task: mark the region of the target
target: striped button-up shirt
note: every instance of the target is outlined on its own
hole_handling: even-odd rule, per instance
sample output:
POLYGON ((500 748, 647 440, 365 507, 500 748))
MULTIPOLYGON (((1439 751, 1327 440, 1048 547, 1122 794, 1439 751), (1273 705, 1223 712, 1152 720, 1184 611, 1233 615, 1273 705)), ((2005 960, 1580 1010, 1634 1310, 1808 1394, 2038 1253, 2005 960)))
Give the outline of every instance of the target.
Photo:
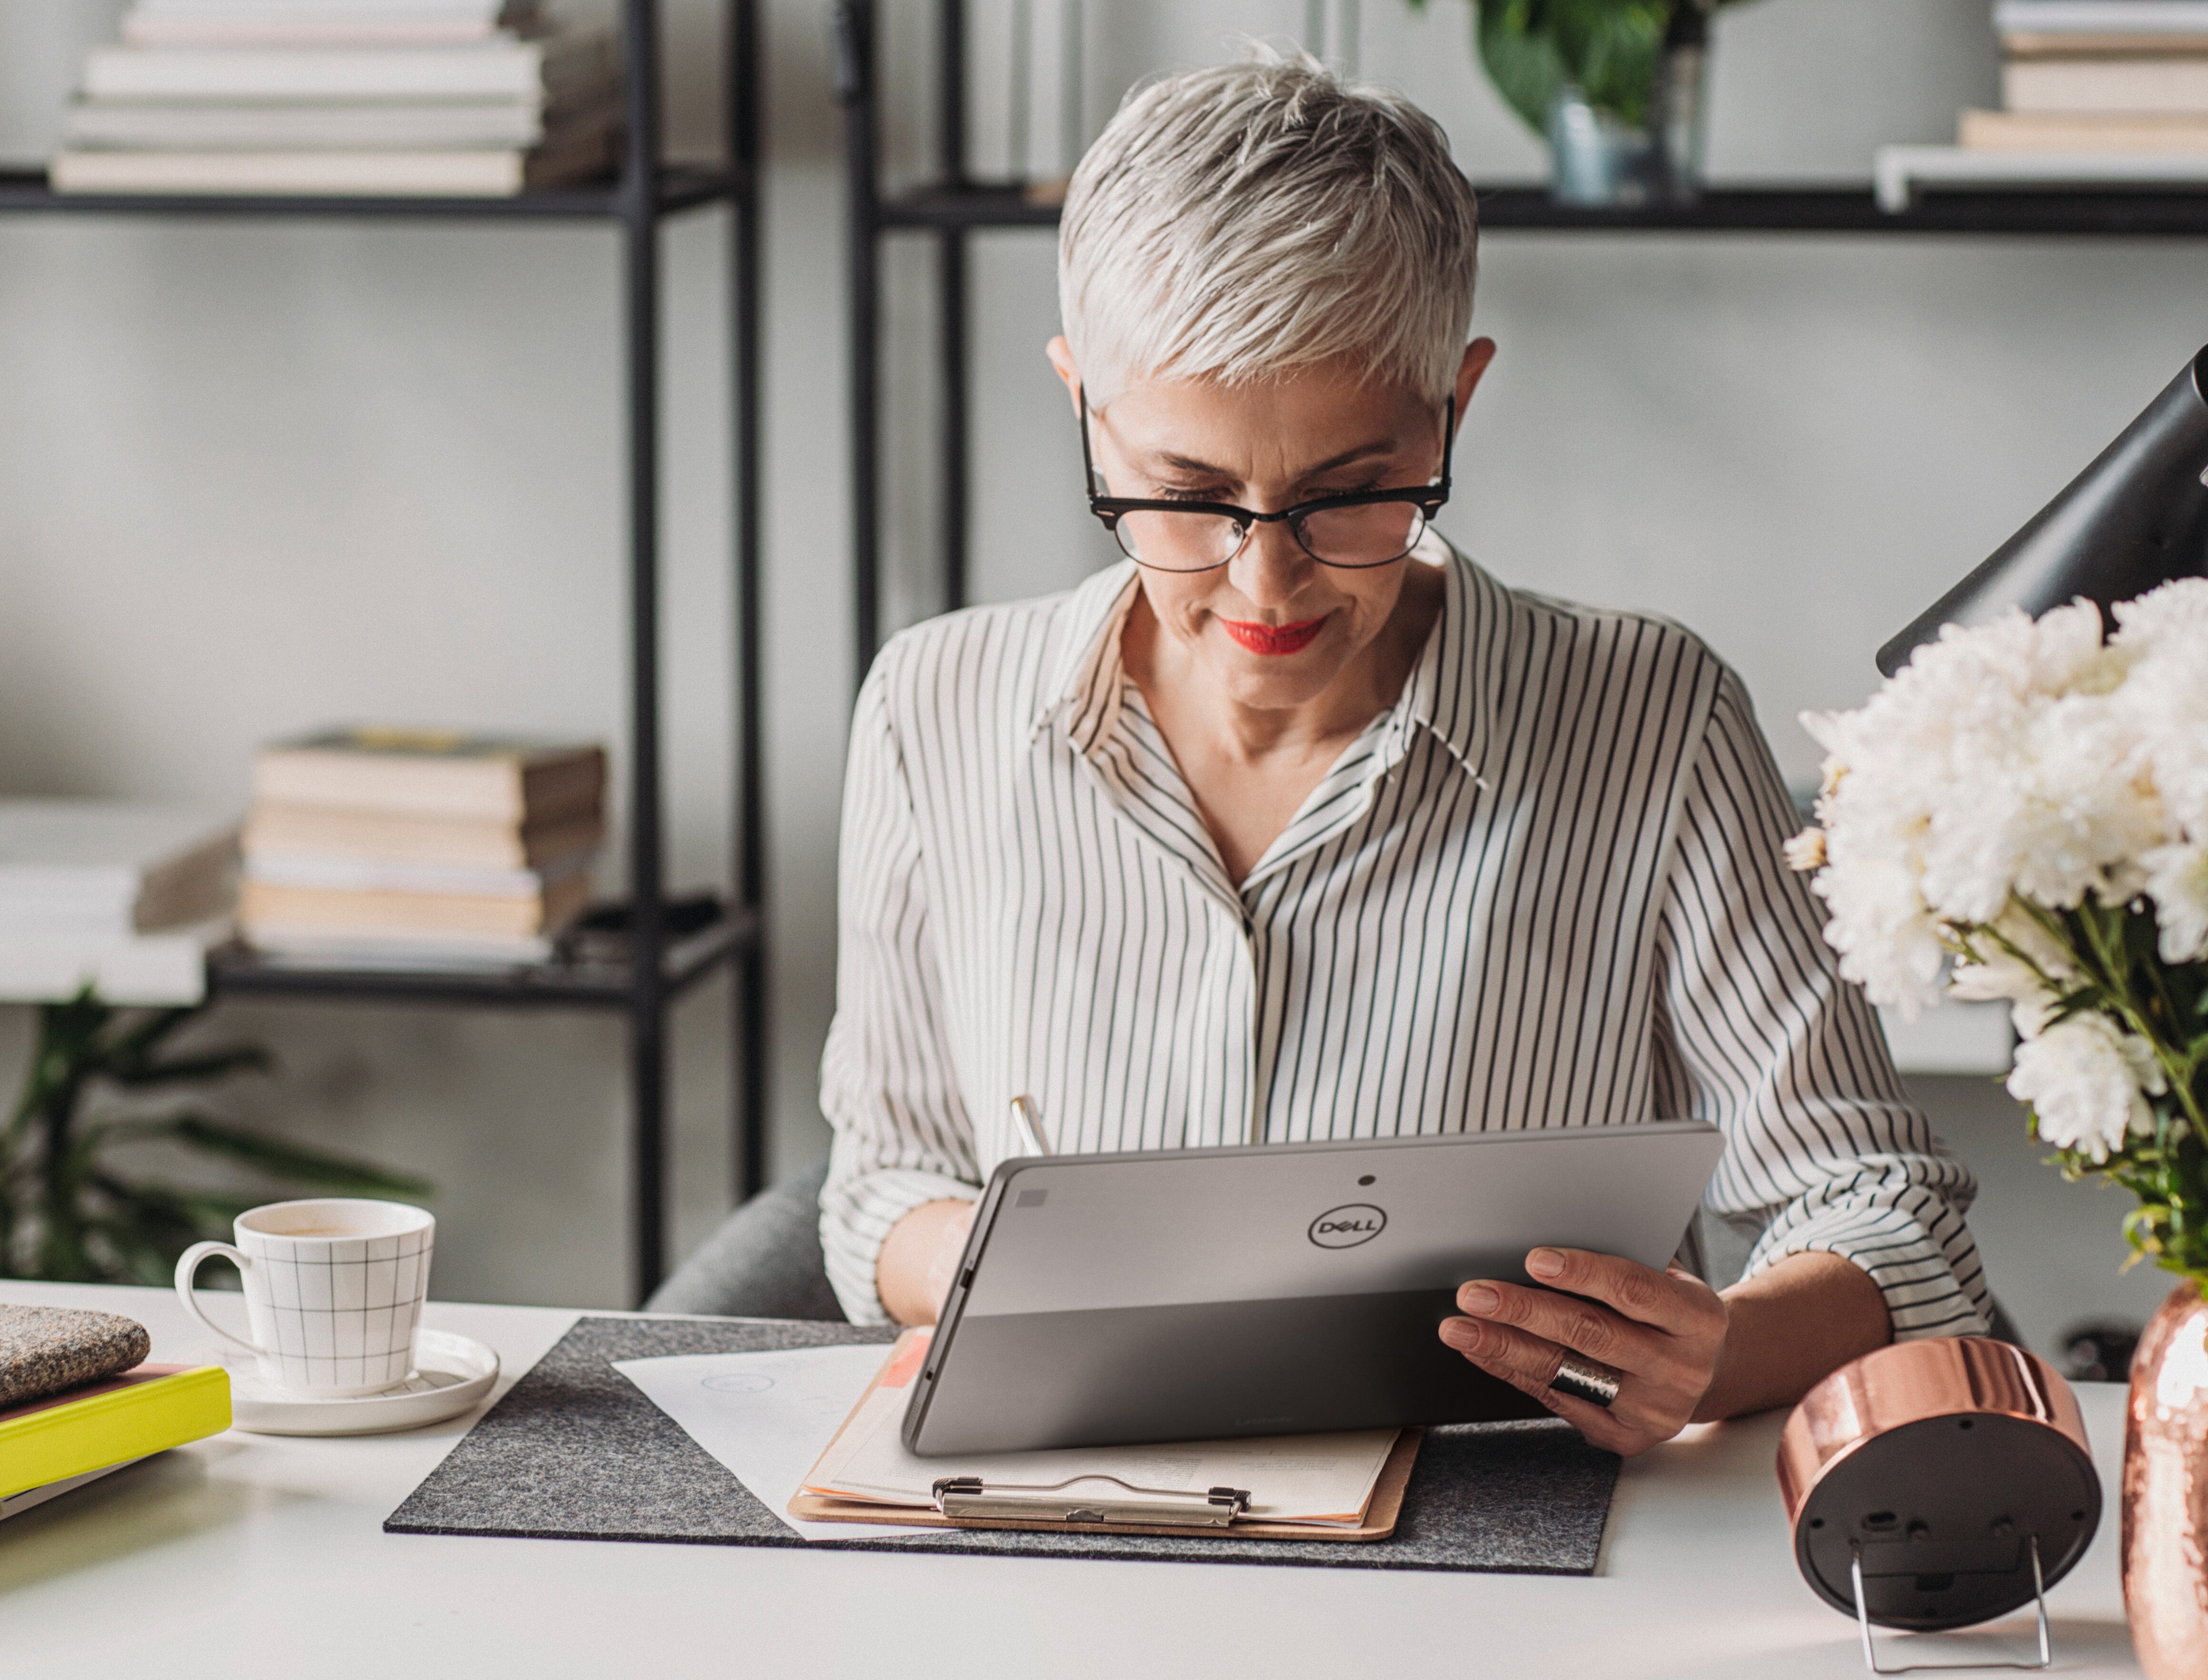
POLYGON ((1902 1095, 1874 1016, 1820 939, 1814 902, 1779 855, 1793 810, 1737 677, 1693 635, 1665 621, 1512 591, 1431 538, 1418 559, 1445 568, 1444 606, 1398 701, 1371 720, 1239 886, 1228 877, 1164 739, 1120 661, 1120 632, 1138 585, 1131 563, 1104 571, 1067 595, 939 618, 892 640, 863 685, 852 731, 842 839, 837 1007, 823 1061, 823 1107, 837 1134, 820 1223, 830 1279, 855 1322, 883 1320, 874 1269, 889 1228, 926 1201, 972 1197, 999 1161, 1022 1152, 1007 1116, 1011 1096, 1031 1093, 1057 1154, 1702 1118, 1728 1139, 1705 1205, 1759 1233, 1749 1271, 1807 1250, 1839 1253, 1874 1278, 1900 1336, 1982 1331, 1988 1299, 1965 1215, 1974 1183, 1902 1095))

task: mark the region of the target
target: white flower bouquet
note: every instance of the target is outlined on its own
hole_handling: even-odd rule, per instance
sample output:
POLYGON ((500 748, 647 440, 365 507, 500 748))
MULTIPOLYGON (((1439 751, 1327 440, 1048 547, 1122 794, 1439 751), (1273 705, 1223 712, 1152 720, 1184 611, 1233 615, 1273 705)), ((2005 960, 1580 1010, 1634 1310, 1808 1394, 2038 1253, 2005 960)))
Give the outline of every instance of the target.
POLYGON ((2019 611, 1975 629, 1948 628, 1856 711, 1805 715, 1803 723, 1828 753, 1815 826, 1791 842, 1788 856, 1832 911, 1825 935, 1874 1001, 1913 1016, 1943 995, 2010 1002, 2020 1041, 2007 1084, 2069 1177, 2100 1176, 2133 1191, 2140 1203, 2125 1224, 2133 1248, 2169 1270, 2208 1282, 2208 579, 2182 579, 2113 609, 2119 627, 2104 640, 2098 609, 2083 601, 2031 620, 2019 611))

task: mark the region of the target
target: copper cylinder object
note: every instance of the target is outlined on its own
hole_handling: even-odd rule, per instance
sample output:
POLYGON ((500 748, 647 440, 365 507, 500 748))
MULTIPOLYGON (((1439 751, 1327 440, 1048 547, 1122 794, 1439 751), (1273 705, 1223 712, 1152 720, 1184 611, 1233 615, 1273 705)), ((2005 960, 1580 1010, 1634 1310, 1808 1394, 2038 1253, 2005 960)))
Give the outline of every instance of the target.
POLYGON ((2035 1592, 2029 1545, 2036 1539, 2043 1578, 2050 1587, 2081 1557, 2098 1524, 2102 1497, 2080 1411, 2068 1384, 2045 1362, 2018 1347, 1979 1336, 1898 1342, 1854 1360, 1817 1383, 1796 1407, 1783 1431, 1777 1467, 1800 1567, 1807 1581, 1835 1608, 1855 1613, 1851 1565, 1861 1557, 1867 1616, 1884 1626, 1924 1630, 1971 1625, 2030 1605, 2035 1592))
POLYGON ((2134 1359, 2129 1397, 2121 1506, 2123 1586, 2127 1609, 2139 1661, 2150 1680, 2195 1680, 2208 1673, 2208 1308, 2197 1285, 2188 1282, 2175 1290, 2149 1322, 2134 1359))

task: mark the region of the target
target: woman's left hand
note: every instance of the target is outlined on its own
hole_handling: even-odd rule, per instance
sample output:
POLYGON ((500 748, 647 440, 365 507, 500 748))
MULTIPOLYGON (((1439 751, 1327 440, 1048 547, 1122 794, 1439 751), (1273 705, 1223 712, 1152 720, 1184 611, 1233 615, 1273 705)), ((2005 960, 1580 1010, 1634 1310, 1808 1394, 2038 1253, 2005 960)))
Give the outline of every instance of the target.
POLYGON ((1669 1439, 1690 1421, 1710 1387, 1727 1337, 1728 1315, 1725 1303, 1707 1286, 1675 1266, 1660 1272, 1619 1257, 1574 1249, 1536 1248, 1527 1256, 1527 1273, 1551 1287, 1539 1290, 1492 1280, 1466 1282, 1457 1293, 1457 1306, 1467 1317, 1444 1319, 1438 1330, 1443 1340, 1484 1370, 1519 1389, 1578 1428, 1593 1444, 1629 1457, 1669 1439), (1549 1387, 1567 1356, 1605 1367, 1619 1382, 1616 1399, 1606 1408, 1549 1387))

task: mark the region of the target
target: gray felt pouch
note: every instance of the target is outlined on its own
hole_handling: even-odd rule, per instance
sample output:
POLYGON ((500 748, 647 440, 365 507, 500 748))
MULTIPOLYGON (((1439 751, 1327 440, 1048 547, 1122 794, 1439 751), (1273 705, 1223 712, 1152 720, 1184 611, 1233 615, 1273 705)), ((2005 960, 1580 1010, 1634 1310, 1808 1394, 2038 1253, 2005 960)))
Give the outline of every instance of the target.
POLYGON ((142 1324, 117 1315, 86 1310, 0 1305, 0 1410, 117 1374, 144 1362, 150 1353, 150 1337, 142 1324))

